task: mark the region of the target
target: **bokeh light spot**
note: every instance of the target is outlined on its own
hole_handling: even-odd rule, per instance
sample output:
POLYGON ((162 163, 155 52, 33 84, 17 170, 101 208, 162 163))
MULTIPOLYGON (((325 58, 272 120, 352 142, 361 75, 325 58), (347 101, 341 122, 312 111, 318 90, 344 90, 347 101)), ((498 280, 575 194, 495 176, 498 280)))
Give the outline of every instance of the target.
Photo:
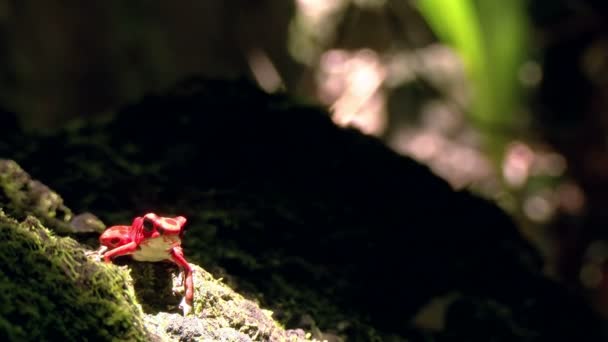
POLYGON ((535 194, 525 199, 523 205, 524 212, 528 218, 534 221, 539 222, 546 222, 554 215, 555 209, 548 196, 541 194, 535 194))
POLYGON ((519 187, 525 184, 529 176, 530 168, 535 156, 534 152, 524 143, 515 141, 507 147, 507 151, 503 163, 503 175, 508 184, 515 187, 519 187))

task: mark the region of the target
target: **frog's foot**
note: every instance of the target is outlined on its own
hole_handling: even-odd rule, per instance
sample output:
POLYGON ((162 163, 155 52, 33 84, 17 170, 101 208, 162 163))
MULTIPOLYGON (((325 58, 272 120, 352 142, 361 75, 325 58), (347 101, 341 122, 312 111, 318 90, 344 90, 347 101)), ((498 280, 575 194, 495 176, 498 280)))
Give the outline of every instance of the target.
POLYGON ((101 262, 103 255, 107 250, 109 248, 105 246, 101 246, 101 247, 94 251, 85 251, 85 256, 92 258, 96 261, 101 262))
POLYGON ((192 305, 191 305, 187 302, 186 297, 184 297, 179 305, 179 308, 182 309, 184 317, 192 313, 192 305))

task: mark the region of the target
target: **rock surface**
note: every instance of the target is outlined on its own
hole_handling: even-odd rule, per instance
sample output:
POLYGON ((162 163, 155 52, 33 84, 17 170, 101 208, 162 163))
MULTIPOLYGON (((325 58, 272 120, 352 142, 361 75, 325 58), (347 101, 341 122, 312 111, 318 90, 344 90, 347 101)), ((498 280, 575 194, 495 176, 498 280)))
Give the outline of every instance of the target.
MULTIPOLYGON (((194 315, 184 317, 175 310, 181 297, 172 290, 180 288, 178 269, 162 263, 136 263, 125 257, 120 265, 101 263, 88 248, 71 237, 61 237, 53 229, 43 226, 42 221, 54 223, 57 230, 64 233, 72 214, 59 195, 40 182, 33 179, 12 160, 0 160, 0 207, 11 211, 11 216, 0 208, 0 337, 1 341, 79 340, 85 336, 88 340, 117 341, 314 341, 302 330, 286 330, 273 319, 271 312, 261 309, 258 304, 245 298, 193 263, 195 291, 194 315), (15 220, 12 215, 24 217, 22 221, 15 220), (63 213, 61 219, 56 218, 59 209, 63 213)), ((76 224, 98 227, 100 222, 91 214, 82 214, 76 224)), ((77 233, 91 233, 86 229, 77 233)))

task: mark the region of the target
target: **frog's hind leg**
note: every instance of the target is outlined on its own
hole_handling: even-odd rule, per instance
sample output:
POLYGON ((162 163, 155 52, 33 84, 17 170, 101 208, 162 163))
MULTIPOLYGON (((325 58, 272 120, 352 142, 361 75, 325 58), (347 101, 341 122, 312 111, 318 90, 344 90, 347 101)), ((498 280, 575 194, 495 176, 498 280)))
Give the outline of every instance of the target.
POLYGON ((183 268, 184 276, 183 281, 185 292, 184 298, 180 306, 183 310, 184 316, 188 315, 192 311, 193 295, 193 285, 192 268, 184 257, 182 248, 178 246, 171 249, 171 260, 183 268))

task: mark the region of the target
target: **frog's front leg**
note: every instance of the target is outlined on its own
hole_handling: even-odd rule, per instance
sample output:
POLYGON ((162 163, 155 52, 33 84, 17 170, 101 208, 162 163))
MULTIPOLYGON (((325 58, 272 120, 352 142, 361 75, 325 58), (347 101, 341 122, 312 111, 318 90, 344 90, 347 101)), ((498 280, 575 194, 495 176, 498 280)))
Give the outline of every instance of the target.
POLYGON ((108 249, 108 248, 109 247, 101 245, 97 250, 93 251, 86 251, 85 254, 88 257, 93 257, 94 259, 95 260, 99 262, 104 254, 108 249))
POLYGON ((180 308, 182 308, 184 316, 188 315, 192 311, 193 295, 193 289, 192 268, 184 257, 182 248, 178 246, 171 248, 171 257, 172 261, 182 267, 184 271, 184 278, 183 282, 185 291, 184 298, 180 304, 180 308))
POLYGON ((111 250, 107 251, 103 256, 106 263, 109 263, 113 257, 130 254, 136 251, 137 249, 137 245, 135 242, 131 242, 111 250))

